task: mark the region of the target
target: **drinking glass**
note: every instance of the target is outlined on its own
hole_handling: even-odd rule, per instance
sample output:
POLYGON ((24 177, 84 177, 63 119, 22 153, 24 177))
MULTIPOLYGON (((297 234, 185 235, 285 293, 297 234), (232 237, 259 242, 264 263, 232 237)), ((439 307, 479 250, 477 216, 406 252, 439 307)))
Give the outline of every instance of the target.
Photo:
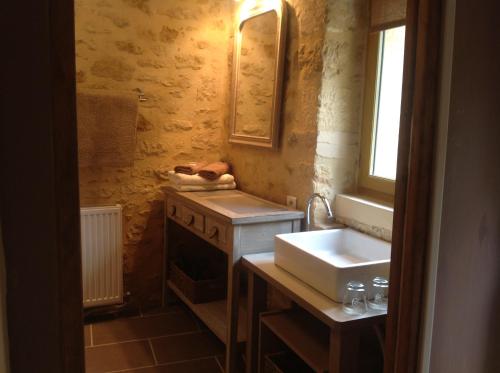
POLYGON ((364 314, 367 310, 366 297, 366 291, 365 286, 362 282, 356 281, 349 281, 346 286, 343 302, 343 310, 347 313, 353 315, 360 315, 364 314))
POLYGON ((388 292, 389 282, 386 278, 382 277, 375 277, 372 281, 372 293, 373 299, 368 299, 368 304, 370 308, 378 310, 387 310, 388 300, 388 292))

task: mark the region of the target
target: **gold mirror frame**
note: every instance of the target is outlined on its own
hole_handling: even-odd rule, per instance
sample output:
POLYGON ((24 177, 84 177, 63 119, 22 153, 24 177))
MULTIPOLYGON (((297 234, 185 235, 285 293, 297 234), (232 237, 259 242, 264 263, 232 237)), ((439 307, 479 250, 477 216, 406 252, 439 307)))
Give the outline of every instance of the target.
POLYGON ((240 6, 236 21, 233 64, 232 83, 232 88, 229 143, 249 145, 277 150, 279 146, 279 133, 282 97, 282 93, 285 53, 287 18, 285 0, 245 0, 240 6), (244 23, 253 18, 275 10, 277 19, 276 49, 275 79, 273 93, 271 116, 271 120, 270 124, 271 128, 269 137, 265 137, 237 134, 236 129, 237 91, 239 79, 241 50, 242 44, 242 30, 244 23))

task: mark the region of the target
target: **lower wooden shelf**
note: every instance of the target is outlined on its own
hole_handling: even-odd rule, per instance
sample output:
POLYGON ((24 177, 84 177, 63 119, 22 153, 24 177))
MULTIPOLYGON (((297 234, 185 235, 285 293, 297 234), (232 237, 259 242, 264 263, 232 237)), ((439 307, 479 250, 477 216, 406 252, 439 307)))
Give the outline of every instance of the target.
MULTIPOLYGON (((194 304, 180 291, 174 283, 169 280, 167 282, 170 289, 180 298, 182 302, 186 304, 200 320, 202 320, 211 331, 225 344, 227 340, 227 300, 220 300, 206 303, 194 304)), ((247 315, 246 308, 246 300, 243 296, 240 301, 240 305, 238 315, 238 335, 237 339, 238 343, 246 341, 246 319, 247 315)))
POLYGON ((317 372, 326 372, 329 368, 329 335, 328 328, 320 326, 314 321, 294 311, 285 311, 285 312, 261 314, 261 322, 266 326, 309 366, 317 372))

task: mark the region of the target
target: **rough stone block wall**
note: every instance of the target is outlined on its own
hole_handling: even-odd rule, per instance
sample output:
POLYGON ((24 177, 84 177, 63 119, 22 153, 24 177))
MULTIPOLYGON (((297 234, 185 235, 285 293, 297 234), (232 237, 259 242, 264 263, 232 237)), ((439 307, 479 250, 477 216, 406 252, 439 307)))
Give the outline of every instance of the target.
MULTIPOLYGON (((357 186, 360 134, 365 65, 365 58, 369 19, 369 0, 289 0, 288 8, 287 56, 286 60, 283 109, 281 127, 280 148, 277 152, 238 145, 228 145, 228 158, 234 165, 234 169, 243 190, 283 204, 287 195, 297 195, 299 209, 304 209, 308 197, 313 191, 325 194, 332 202, 336 193, 355 192, 357 186)), ((323 220, 325 212, 322 207, 315 213, 317 220, 323 220)))
POLYGON ((242 190, 285 205, 287 195, 297 196, 299 208, 303 209, 305 201, 312 191, 317 135, 317 121, 318 99, 322 76, 322 53, 325 30, 326 8, 326 0, 289 0, 287 5, 288 11, 287 49, 285 65, 284 94, 281 122, 280 150, 276 151, 233 144, 227 144, 227 158, 233 164, 236 177, 242 190))
MULTIPOLYGON (((317 121, 318 133, 315 159, 314 190, 325 195, 332 201, 337 193, 355 193, 357 188, 357 180, 359 163, 361 128, 366 60, 367 39, 369 22, 369 2, 365 0, 329 0, 326 31, 323 52, 323 72, 319 103, 319 108, 317 121)), ((317 218, 321 220, 324 216, 324 209, 318 209, 317 218)))
POLYGON ((143 305, 153 305, 160 302, 163 237, 163 195, 161 189, 166 183, 166 171, 178 163, 195 159, 217 160, 221 157, 225 119, 227 115, 228 51, 232 29, 231 18, 232 0, 76 0, 76 55, 78 88, 129 92, 139 87, 149 101, 139 103, 134 167, 125 168, 80 168, 80 193, 82 206, 110 205, 118 203, 124 205, 124 223, 125 241, 124 253, 125 291, 131 292, 131 301, 143 305))
POLYGON ((230 66, 232 61, 234 0, 75 0, 78 88, 129 92, 139 87, 149 100, 139 104, 136 147, 134 166, 127 168, 80 168, 81 205, 93 206, 121 203, 124 207, 125 221, 125 290, 131 292, 131 301, 144 305, 160 302, 163 237, 163 195, 161 189, 166 183, 166 171, 181 162, 199 159, 216 160, 222 158, 231 161, 240 189, 284 205, 287 194, 298 197, 298 209, 304 209, 307 198, 314 191, 323 193, 332 199, 336 193, 355 191, 357 178, 366 38, 368 30, 368 0, 287 0, 288 23, 280 149, 275 151, 227 143, 229 124, 230 66))

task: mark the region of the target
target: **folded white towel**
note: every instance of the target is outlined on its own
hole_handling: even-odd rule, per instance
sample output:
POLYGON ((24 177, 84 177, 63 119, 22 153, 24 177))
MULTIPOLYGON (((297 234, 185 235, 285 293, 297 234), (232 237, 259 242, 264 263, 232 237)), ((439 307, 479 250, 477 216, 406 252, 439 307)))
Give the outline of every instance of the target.
POLYGON ((237 183, 233 182, 229 184, 204 185, 184 185, 172 184, 171 186, 178 191, 185 192, 205 191, 226 190, 231 190, 236 189, 236 184, 237 183))
POLYGON ((198 175, 191 175, 176 173, 173 171, 169 171, 169 179, 172 184, 179 185, 187 185, 191 186, 195 185, 210 186, 227 184, 231 184, 235 182, 234 177, 229 174, 225 174, 217 179, 213 180, 209 180, 202 177, 198 175))

